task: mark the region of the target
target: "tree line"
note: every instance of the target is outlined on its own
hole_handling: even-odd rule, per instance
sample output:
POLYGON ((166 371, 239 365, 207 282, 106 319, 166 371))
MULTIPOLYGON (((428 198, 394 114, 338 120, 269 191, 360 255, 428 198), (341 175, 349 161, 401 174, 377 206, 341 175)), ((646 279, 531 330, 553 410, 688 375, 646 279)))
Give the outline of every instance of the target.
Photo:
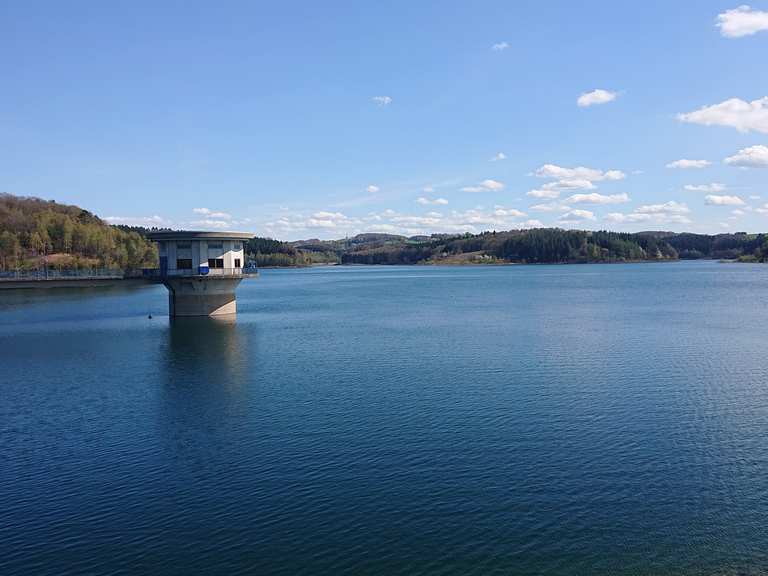
POLYGON ((335 250, 329 248, 316 250, 310 250, 300 249, 290 243, 278 241, 270 238, 254 237, 246 243, 245 248, 247 261, 259 267, 287 267, 306 266, 323 263, 341 263, 335 250))
MULTIPOLYGON (((344 264, 516 263, 570 263, 656 261, 703 258, 736 259, 743 261, 768 262, 768 235, 739 233, 710 235, 686 233, 656 232, 627 233, 540 228, 527 230, 495 231, 474 234, 415 236, 367 233, 337 240, 314 239, 294 242, 283 242, 269 238, 253 237, 245 246, 247 263, 262 267, 305 266, 321 263, 344 264)), ((28 269, 49 266, 61 268, 107 267, 134 269, 158 266, 156 246, 145 237, 156 229, 110 225, 83 208, 39 199, 0 194, 0 270, 28 269)))
POLYGON ((153 266, 158 261, 155 247, 140 234, 119 229, 106 223, 88 211, 78 207, 35 198, 21 197, 0 193, 0 270, 33 269, 45 266, 70 269, 100 267, 131 269, 153 266))
POLYGON ((343 240, 323 241, 315 240, 290 243, 299 251, 329 251, 335 253, 340 263, 351 264, 491 263, 570 263, 656 261, 703 258, 734 259, 745 261, 768 261, 768 235, 743 233, 710 235, 662 232, 623 233, 606 231, 567 230, 556 228, 536 229, 472 234, 407 237, 384 234, 366 234, 343 240))

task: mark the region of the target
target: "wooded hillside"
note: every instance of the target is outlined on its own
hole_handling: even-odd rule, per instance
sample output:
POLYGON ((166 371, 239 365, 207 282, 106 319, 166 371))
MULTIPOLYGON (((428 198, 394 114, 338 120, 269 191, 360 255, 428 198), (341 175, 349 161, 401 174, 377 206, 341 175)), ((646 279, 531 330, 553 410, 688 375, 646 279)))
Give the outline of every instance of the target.
POLYGON ((38 268, 44 265, 56 268, 80 268, 103 267, 128 269, 156 266, 157 258, 155 247, 138 233, 122 230, 110 225, 82 208, 39 199, 0 194, 0 270, 7 270, 38 268))
POLYGON ((362 234, 349 239, 328 241, 312 240, 289 243, 297 250, 335 255, 339 263, 361 264, 474 263, 562 263, 617 262, 709 258, 760 261, 768 260, 768 236, 760 234, 729 234, 707 235, 661 232, 622 233, 603 231, 564 230, 556 228, 538 229, 455 235, 436 234, 431 236, 406 237, 387 234, 362 234))

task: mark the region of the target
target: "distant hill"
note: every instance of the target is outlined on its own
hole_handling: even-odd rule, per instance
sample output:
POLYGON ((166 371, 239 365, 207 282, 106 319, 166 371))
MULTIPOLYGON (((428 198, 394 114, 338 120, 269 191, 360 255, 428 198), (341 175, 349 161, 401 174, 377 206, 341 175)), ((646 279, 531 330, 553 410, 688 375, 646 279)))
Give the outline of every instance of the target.
POLYGON ((101 267, 132 269, 153 266, 158 261, 155 246, 137 232, 122 230, 103 221, 90 212, 77 206, 61 204, 36 198, 14 196, 9 194, 0 194, 0 270, 6 270, 38 268, 45 264, 50 267, 70 269, 74 268, 101 267))
POLYGON ((310 240, 299 243, 285 242, 263 237, 255 237, 246 244, 246 259, 249 263, 253 263, 260 267, 309 266, 315 264, 337 264, 341 262, 338 253, 341 248, 336 244, 318 240, 310 240))
MULTIPOLYGON (((258 237, 251 239, 246 246, 247 260, 261 266, 306 266, 316 264, 455 264, 619 262, 711 258, 763 262, 768 261, 768 235, 742 233, 709 235, 660 231, 627 233, 540 228, 527 230, 494 231, 477 234, 438 234, 407 237, 393 234, 366 233, 338 240, 314 239, 290 242, 258 237)), ((110 225, 83 208, 39 199, 0 194, 0 270, 40 267, 43 262, 57 268, 110 267, 133 269, 157 265, 156 247, 145 236, 151 229, 110 225)))
POLYGON ((249 247, 258 246, 258 251, 253 250, 254 258, 261 265, 280 265, 277 261, 285 261, 287 265, 304 265, 316 262, 327 262, 345 264, 441 264, 549 263, 627 262, 706 258, 768 261, 768 236, 761 234, 748 235, 744 233, 709 235, 655 231, 633 233, 569 230, 550 228, 454 235, 439 234, 409 237, 389 234, 361 234, 340 240, 324 240, 314 239, 291 242, 279 242, 274 240, 254 239, 249 247))

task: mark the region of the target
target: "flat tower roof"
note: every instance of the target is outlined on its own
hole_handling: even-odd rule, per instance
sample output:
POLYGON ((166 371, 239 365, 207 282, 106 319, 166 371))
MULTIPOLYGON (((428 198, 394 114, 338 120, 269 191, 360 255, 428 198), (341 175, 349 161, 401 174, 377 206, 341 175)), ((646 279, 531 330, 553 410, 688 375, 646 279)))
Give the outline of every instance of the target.
POLYGON ((254 237, 254 234, 241 232, 203 231, 155 231, 147 234, 147 238, 154 241, 181 240, 248 240, 254 237))

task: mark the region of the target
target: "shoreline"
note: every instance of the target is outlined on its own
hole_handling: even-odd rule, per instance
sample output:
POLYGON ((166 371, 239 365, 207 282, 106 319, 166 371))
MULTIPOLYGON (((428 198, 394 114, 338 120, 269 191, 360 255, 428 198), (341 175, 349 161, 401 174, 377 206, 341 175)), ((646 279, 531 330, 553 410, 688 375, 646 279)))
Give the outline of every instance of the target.
POLYGON ((78 278, 67 279, 59 278, 46 280, 47 279, 32 280, 28 279, 16 280, 0 280, 0 291, 5 290, 37 290, 67 288, 90 288, 99 287, 152 284, 152 282, 143 278, 92 278, 88 279, 78 278))
MULTIPOLYGON (((659 263, 668 264, 675 263, 705 261, 726 264, 764 264, 758 261, 743 261, 736 259, 699 258, 695 259, 622 260, 604 261, 569 262, 429 262, 382 264, 342 263, 259 267, 260 270, 283 270, 334 267, 392 267, 401 266, 424 267, 494 267, 517 266, 568 266, 591 265, 646 264, 659 263)), ((74 278, 68 279, 64 278, 32 280, 0 280, 0 290, 34 290, 64 288, 87 288, 112 286, 143 285, 156 283, 147 278, 74 278)))
POLYGON ((357 263, 320 264, 280 266, 260 266, 259 270, 290 269, 302 269, 324 267, 381 267, 404 266, 469 266, 484 267, 507 266, 532 266, 555 265, 559 266, 570 265, 598 265, 665 263, 672 263, 706 261, 725 263, 762 263, 760 262, 744 262, 737 259, 707 258, 686 259, 680 258, 676 259, 659 259, 592 261, 536 262, 521 262, 499 261, 494 262, 444 261, 437 262, 431 261, 426 261, 414 263, 379 263, 375 264, 357 263))

